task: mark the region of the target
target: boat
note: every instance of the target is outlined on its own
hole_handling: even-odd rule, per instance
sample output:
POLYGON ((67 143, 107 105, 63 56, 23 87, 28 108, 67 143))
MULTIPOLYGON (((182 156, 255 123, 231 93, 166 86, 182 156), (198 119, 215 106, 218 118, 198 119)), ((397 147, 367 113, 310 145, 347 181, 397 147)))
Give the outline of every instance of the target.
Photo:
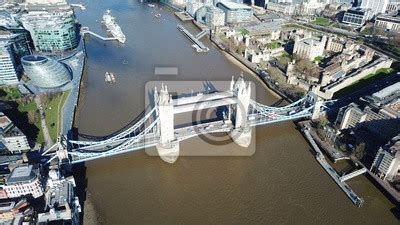
POLYGON ((111 72, 106 72, 105 75, 105 82, 107 83, 111 83, 111 84, 116 82, 115 75, 111 72))
POLYGON ((157 18, 161 17, 161 14, 157 13, 158 14, 155 14, 156 19, 157 18))
POLYGON ((120 27, 115 21, 115 19, 111 14, 110 10, 107 10, 105 14, 104 13, 102 23, 106 26, 107 30, 120 42, 125 44, 126 38, 122 31, 120 27))
POLYGON ((126 59, 122 61, 122 65, 123 63, 124 65, 128 64, 128 61, 126 59))
POLYGON ((154 8, 156 6, 154 4, 150 4, 149 2, 148 6, 151 8, 154 8))

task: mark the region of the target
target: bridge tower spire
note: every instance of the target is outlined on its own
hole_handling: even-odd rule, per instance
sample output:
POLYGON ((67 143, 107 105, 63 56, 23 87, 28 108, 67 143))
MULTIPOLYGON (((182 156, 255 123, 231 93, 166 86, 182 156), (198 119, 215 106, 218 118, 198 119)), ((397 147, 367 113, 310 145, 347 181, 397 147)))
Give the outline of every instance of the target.
POLYGON ((248 125, 248 114, 250 102, 251 94, 251 86, 249 82, 244 81, 243 74, 237 80, 237 81, 233 83, 231 81, 231 90, 234 94, 238 101, 238 103, 233 110, 234 116, 234 129, 230 135, 234 142, 243 147, 248 147, 251 142, 251 129, 248 125))
POLYGON ((162 86, 159 94, 154 95, 157 96, 156 103, 156 107, 158 108, 159 126, 160 143, 156 147, 159 155, 161 159, 169 163, 172 163, 176 161, 179 155, 179 142, 176 140, 174 132, 174 107, 172 97, 169 93, 166 85, 162 84, 162 86))

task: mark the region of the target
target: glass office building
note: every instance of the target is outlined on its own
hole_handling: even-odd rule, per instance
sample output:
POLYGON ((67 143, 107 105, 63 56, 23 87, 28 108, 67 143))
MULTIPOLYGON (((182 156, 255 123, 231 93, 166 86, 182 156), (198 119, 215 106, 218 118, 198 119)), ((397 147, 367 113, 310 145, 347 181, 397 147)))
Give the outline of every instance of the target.
POLYGON ((18 73, 16 68, 17 66, 11 46, 8 43, 4 42, 0 42, 0 85, 7 85, 18 84, 19 80, 18 73))
POLYGON ((34 11, 39 9, 31 8, 29 13, 22 15, 20 19, 24 28, 29 31, 36 51, 47 54, 60 54, 65 51, 74 49, 78 46, 77 28, 73 11, 69 8, 49 8, 43 11, 34 11))
POLYGON ((243 4, 231 2, 218 2, 216 6, 224 11, 225 15, 225 22, 228 23, 239 23, 250 22, 252 19, 253 15, 253 11, 251 7, 243 4))
POLYGON ((22 57, 21 61, 23 67, 26 74, 31 80, 35 86, 42 88, 56 88, 64 85, 70 81, 72 77, 70 72, 68 68, 63 64, 51 58, 45 56, 37 55, 29 55, 22 57))

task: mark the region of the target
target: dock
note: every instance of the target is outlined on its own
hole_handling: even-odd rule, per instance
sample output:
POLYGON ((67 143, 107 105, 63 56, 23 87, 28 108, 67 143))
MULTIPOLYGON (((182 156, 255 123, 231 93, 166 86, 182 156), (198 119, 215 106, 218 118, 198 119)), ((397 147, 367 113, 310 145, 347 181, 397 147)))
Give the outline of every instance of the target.
POLYGON ((367 171, 366 168, 363 168, 347 175, 345 175, 341 177, 332 166, 331 167, 327 161, 326 161, 325 157, 320 149, 310 134, 309 129, 306 125, 302 130, 305 136, 311 145, 316 153, 316 159, 319 163, 324 169, 331 177, 336 183, 350 199, 356 206, 361 207, 365 201, 360 197, 353 191, 349 185, 344 182, 345 181, 359 175, 364 173, 367 171))
POLYGON ((201 31, 198 35, 195 36, 190 33, 186 28, 181 25, 178 24, 177 27, 181 32, 185 34, 185 36, 189 38, 194 44, 194 46, 197 50, 197 52, 208 52, 209 50, 208 46, 207 48, 201 41, 198 40, 201 38, 207 34, 208 34, 209 30, 205 30, 201 31))
POLYGON ((194 19, 194 18, 190 16, 187 12, 183 11, 179 11, 174 13, 176 17, 177 16, 181 21, 190 21, 194 19))

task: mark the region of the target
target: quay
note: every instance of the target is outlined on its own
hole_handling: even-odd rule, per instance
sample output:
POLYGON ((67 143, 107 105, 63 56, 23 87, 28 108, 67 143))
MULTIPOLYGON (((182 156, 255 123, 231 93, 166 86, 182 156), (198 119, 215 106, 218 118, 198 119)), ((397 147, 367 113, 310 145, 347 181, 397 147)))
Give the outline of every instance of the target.
POLYGON ((350 199, 356 206, 361 207, 365 201, 360 197, 353 191, 349 185, 344 182, 345 181, 352 178, 356 176, 364 173, 368 170, 364 167, 361 169, 351 173, 347 175, 342 176, 342 177, 337 173, 333 167, 329 165, 324 156, 322 152, 310 134, 309 130, 310 128, 306 126, 302 129, 302 130, 305 136, 313 148, 316 153, 316 159, 319 163, 324 169, 332 178, 343 191, 350 199))
POLYGON ((195 36, 190 33, 186 28, 181 25, 178 24, 177 26, 178 30, 185 34, 194 44, 194 45, 199 48, 196 48, 198 52, 208 52, 209 50, 208 46, 207 48, 201 41, 198 40, 201 38, 207 34, 208 34, 209 30, 205 30, 201 31, 198 35, 195 36))
POLYGON ((181 21, 190 21, 194 19, 194 18, 190 16, 187 12, 183 11, 178 11, 174 13, 176 17, 177 16, 181 21))

